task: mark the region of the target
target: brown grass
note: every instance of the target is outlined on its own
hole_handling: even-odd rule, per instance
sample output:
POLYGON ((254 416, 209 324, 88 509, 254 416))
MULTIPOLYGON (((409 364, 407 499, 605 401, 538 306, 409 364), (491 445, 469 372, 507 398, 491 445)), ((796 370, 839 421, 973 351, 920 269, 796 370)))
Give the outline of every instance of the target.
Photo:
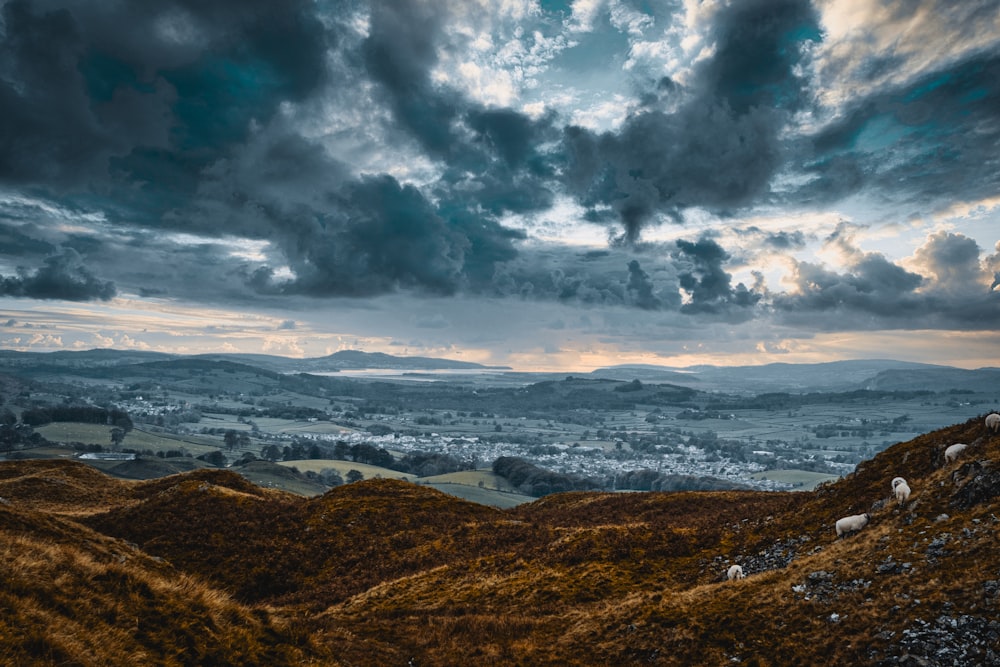
POLYGON ((0 600, 0 665, 196 665, 205 664, 296 665, 315 660, 324 664, 337 664, 307 637, 263 613, 234 602, 229 596, 126 545, 77 525, 29 511, 17 511, 5 506, 0 507, 0 562, 4 563, 0 600))

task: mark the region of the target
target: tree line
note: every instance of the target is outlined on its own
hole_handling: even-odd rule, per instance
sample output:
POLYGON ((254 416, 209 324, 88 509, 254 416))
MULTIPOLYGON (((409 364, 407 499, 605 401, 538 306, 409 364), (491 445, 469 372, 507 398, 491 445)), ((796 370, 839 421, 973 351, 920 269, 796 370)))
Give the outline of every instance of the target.
POLYGON ((25 409, 21 414, 21 421, 25 424, 34 427, 40 426, 54 422, 74 422, 109 425, 120 428, 127 432, 132 430, 134 426, 131 418, 126 411, 115 408, 106 408, 95 406, 45 406, 25 409))
POLYGON ((603 487, 599 482, 590 478, 551 471, 536 465, 518 457, 503 456, 496 459, 493 464, 492 471, 497 475, 504 478, 522 493, 535 497, 539 497, 555 493, 578 490, 599 490, 603 487))

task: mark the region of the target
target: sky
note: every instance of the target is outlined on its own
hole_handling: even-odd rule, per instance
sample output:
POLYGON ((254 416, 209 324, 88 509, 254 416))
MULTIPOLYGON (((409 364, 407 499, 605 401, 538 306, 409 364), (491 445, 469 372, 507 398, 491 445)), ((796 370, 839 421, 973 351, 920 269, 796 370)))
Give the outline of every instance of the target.
POLYGON ((618 364, 731 365, 883 358, 974 368, 1000 365, 1000 10, 998 0, 284 0, 145 0, 139 3, 80 0, 0 0, 0 349, 42 351, 112 348, 183 353, 242 352, 314 358, 345 349, 457 359, 524 370, 584 370, 618 364))

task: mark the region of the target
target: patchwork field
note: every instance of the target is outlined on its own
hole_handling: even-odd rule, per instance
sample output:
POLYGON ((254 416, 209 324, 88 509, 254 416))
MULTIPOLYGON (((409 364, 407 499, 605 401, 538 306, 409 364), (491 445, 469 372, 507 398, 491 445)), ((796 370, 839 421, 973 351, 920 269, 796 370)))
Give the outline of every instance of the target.
MULTIPOLYGON (((135 428, 126 434, 122 448, 141 450, 149 450, 155 453, 186 449, 194 457, 219 449, 222 439, 199 435, 183 436, 148 432, 135 428)), ((106 448, 111 446, 111 426, 71 422, 53 422, 34 429, 48 441, 67 444, 76 443, 99 445, 106 448)))

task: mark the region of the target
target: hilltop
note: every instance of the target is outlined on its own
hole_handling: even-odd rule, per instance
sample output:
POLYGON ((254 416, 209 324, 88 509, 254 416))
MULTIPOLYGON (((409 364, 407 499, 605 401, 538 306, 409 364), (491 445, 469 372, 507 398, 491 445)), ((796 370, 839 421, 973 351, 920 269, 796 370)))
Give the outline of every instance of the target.
POLYGON ((401 480, 373 479, 342 486, 310 498, 258 487, 231 471, 207 468, 147 481, 116 480, 75 461, 45 460, 0 463, 0 537, 6 564, 0 603, 0 662, 7 664, 176 664, 345 665, 906 664, 921 665, 1000 664, 1000 565, 998 501, 1000 494, 1000 436, 986 433, 981 416, 887 448, 838 481, 799 493, 753 491, 554 494, 507 510, 484 506, 401 480), (840 516, 868 511, 872 523, 857 534, 837 540, 832 526, 840 516), (905 476, 914 492, 905 507, 890 499, 890 479, 905 476), (942 451, 956 441, 971 445, 958 462, 945 463, 942 451), (723 573, 737 562, 748 574, 744 581, 726 582, 723 573))

